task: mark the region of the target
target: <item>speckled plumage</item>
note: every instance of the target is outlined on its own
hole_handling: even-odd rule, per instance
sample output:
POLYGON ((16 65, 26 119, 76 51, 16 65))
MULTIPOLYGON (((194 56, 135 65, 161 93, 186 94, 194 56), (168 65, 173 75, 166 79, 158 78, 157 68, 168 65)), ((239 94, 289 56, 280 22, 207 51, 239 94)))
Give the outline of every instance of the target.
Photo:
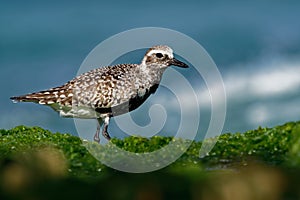
POLYGON ((13 101, 26 102, 33 102, 52 107, 55 111, 59 112, 61 116, 66 117, 91 118, 97 118, 99 123, 94 139, 99 142, 99 135, 100 127, 104 121, 103 134, 107 139, 111 139, 107 132, 107 128, 110 117, 126 113, 139 107, 151 94, 155 92, 160 82, 163 73, 168 66, 175 65, 182 67, 187 67, 187 65, 175 59, 171 48, 167 46, 154 46, 147 51, 141 63, 142 64, 121 64, 99 68, 90 71, 78 76, 61 86, 38 92, 11 98, 13 101))

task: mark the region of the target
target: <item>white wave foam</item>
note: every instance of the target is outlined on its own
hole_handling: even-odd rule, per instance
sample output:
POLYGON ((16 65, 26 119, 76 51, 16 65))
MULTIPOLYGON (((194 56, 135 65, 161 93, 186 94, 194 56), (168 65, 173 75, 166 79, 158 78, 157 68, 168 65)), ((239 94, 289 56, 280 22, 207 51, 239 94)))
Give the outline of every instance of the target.
MULTIPOLYGON (((246 70, 233 71, 232 70, 223 75, 224 84, 226 89, 227 103, 228 104, 227 115, 228 120, 225 126, 230 131, 242 131, 259 126, 268 126, 293 120, 300 120, 300 61, 286 61, 282 60, 281 62, 274 62, 270 61, 268 66, 266 62, 254 65, 250 64, 238 68, 242 68, 246 70), (255 70, 248 70, 252 68, 255 70), (243 126, 242 130, 239 129, 243 126)), ((217 93, 222 87, 218 85, 213 86, 215 87, 207 89, 205 86, 198 87, 195 92, 199 99, 201 110, 209 110, 211 107, 211 98, 210 91, 217 93)), ((178 104, 174 98, 164 98, 162 94, 156 102, 164 102, 168 105, 169 109, 175 109, 178 104)), ((188 104, 188 96, 183 89, 178 95, 185 96, 185 103, 188 104)))

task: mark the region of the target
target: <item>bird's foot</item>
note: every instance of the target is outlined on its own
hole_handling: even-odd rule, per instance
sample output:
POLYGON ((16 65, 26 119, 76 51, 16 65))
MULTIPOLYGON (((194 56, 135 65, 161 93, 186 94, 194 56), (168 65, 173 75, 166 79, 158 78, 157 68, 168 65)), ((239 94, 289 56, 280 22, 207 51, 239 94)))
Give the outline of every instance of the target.
POLYGON ((103 128, 102 135, 108 140, 112 139, 111 138, 107 130, 108 126, 106 123, 103 128))
POLYGON ((99 135, 100 131, 100 124, 98 121, 97 128, 96 132, 94 136, 94 141, 98 143, 100 143, 100 139, 99 135))
POLYGON ((103 131, 102 134, 107 140, 111 140, 111 138, 108 132, 107 131, 103 131))
POLYGON ((94 137, 94 141, 98 143, 100 143, 100 139, 99 134, 95 134, 94 137))

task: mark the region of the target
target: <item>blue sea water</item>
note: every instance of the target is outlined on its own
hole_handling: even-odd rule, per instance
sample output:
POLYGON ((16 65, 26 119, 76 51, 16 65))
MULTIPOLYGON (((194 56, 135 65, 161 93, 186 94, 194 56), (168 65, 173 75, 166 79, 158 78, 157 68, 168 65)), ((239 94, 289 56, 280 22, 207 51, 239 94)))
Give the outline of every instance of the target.
MULTIPOLYGON (((143 27, 163 27, 179 31, 189 36, 201 44, 215 61, 224 81, 227 97, 227 110, 225 124, 222 132, 241 132, 261 126, 271 126, 295 120, 300 120, 300 17, 300 1, 261 1, 255 0, 250 2, 234 1, 218 1, 214 2, 190 1, 152 1, 148 3, 141 1, 78 1, 74 2, 66 1, 50 1, 46 2, 29 0, 30 1, 0 1, 0 85, 1 89, 0 102, 0 127, 6 129, 22 124, 30 126, 40 126, 55 132, 67 132, 77 135, 73 120, 60 118, 57 113, 53 112, 50 108, 28 103, 20 104, 13 104, 8 97, 24 94, 61 85, 75 76, 81 64, 90 51, 102 41, 115 34, 129 29, 143 27)), ((149 123, 148 108, 154 103, 160 103, 169 107, 168 119, 160 134, 172 135, 178 128, 180 120, 176 98, 164 88, 160 88, 142 107, 132 113, 133 118, 137 124, 143 126, 149 123)), ((203 80, 200 85, 195 87, 201 103, 201 122, 197 138, 201 139, 208 126, 211 114, 209 97, 203 80)), ((135 55, 121 57, 114 62, 139 62, 143 52, 139 50, 135 55)), ((109 131, 113 136, 120 137, 125 136, 113 120, 109 131)), ((197 84, 193 69, 186 71, 179 70, 193 84, 197 84)))

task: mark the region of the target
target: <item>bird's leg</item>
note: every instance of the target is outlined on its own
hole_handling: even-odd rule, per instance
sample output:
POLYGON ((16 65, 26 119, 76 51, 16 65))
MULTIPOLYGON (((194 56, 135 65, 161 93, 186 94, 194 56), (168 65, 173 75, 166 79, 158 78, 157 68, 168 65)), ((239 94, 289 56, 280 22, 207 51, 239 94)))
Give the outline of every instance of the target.
POLYGON ((99 135, 101 127, 101 126, 103 122, 101 118, 98 118, 97 121, 97 128, 96 132, 94 136, 94 141, 100 143, 100 139, 99 135))
POLYGON ((107 133, 107 129, 109 124, 110 116, 106 116, 104 119, 104 124, 102 132, 102 135, 108 140, 112 139, 111 138, 108 132, 107 133))

